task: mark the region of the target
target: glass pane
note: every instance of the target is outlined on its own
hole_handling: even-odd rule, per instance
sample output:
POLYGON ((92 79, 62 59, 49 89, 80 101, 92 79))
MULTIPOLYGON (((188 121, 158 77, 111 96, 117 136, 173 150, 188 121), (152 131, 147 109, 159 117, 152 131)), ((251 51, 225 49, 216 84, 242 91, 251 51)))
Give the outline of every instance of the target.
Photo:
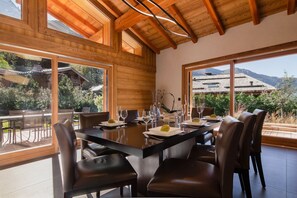
POLYGON ((268 114, 266 118, 262 133, 264 135, 282 137, 297 139, 297 72, 296 68, 297 58, 297 54, 273 58, 266 59, 238 64, 236 64, 236 76, 243 76, 240 81, 235 81, 235 86, 238 87, 236 94, 236 102, 239 112, 246 110, 251 112, 257 108, 266 110, 268 114))
POLYGON ((109 30, 110 19, 97 8, 89 1, 73 0, 66 0, 68 1, 60 0, 47 0, 47 19, 48 17, 47 26, 48 28, 52 29, 68 34, 81 38, 83 38, 101 44, 110 45, 110 41, 109 30))
POLYGON ((0 125, 0 141, 1 145, 0 149, 0 153, 4 153, 23 150, 52 144, 51 121, 51 60, 36 56, 0 51, 0 125))
POLYGON ((18 19, 22 19, 22 1, 20 0, 1 0, 0 3, 0 14, 4 15, 18 19))
MULTIPOLYGON (((229 114, 230 90, 230 65, 225 65, 221 66, 203 69, 192 71, 192 91, 191 102, 192 108, 198 105, 199 106, 198 102, 204 101, 204 106, 207 107, 213 108, 215 114, 220 116, 224 116, 229 114)), ((207 112, 205 111, 204 115, 207 112)))
POLYGON ((97 68, 84 65, 73 64, 69 63, 61 63, 61 61, 58 65, 59 91, 59 121, 62 122, 66 119, 72 121, 75 128, 79 128, 79 114, 82 112, 86 113, 91 112, 97 112, 106 111, 104 101, 103 99, 106 89, 104 81, 104 69, 97 68))
POLYGON ((66 25, 65 24, 54 17, 52 15, 48 14, 48 27, 55 30, 66 33, 67 34, 68 34, 82 38, 83 38, 85 37, 81 35, 74 30, 70 27, 66 25))

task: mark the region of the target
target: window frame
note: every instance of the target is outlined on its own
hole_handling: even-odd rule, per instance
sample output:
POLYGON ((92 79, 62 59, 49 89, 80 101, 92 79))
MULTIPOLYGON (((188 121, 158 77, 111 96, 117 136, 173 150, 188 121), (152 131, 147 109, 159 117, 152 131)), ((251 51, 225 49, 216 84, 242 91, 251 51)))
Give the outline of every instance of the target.
MULTIPOLYGON (((234 74, 236 64, 264 59, 271 58, 294 54, 297 54, 297 41, 292 42, 286 43, 254 50, 249 51, 220 57, 192 63, 182 65, 182 91, 181 89, 182 97, 182 101, 187 101, 188 105, 193 104, 186 100, 190 96, 192 88, 191 84, 192 71, 202 69, 214 67, 216 66, 230 64, 230 115, 234 115, 235 101, 235 92, 234 88, 235 72, 234 74)), ((267 144, 271 144, 297 148, 297 144, 296 139, 262 136, 262 142, 267 144)))
POLYGON ((52 29, 47 26, 48 21, 47 18, 48 11, 47 10, 47 0, 39 0, 38 5, 39 9, 39 29, 38 31, 43 34, 57 38, 65 39, 69 42, 74 42, 94 47, 98 47, 105 50, 115 50, 114 47, 114 41, 113 37, 114 27, 114 23, 115 17, 112 15, 103 7, 97 2, 90 0, 86 0, 92 4, 93 4, 94 8, 103 13, 110 21, 110 23, 103 24, 103 30, 104 42, 102 43, 108 43, 106 44, 96 43, 96 42, 89 40, 86 38, 82 38, 52 29))
MULTIPOLYGON (((54 54, 48 52, 40 51, 18 47, 0 44, 0 50, 13 53, 18 53, 39 56, 44 58, 51 59, 52 75, 52 83, 51 87, 52 101, 51 106, 52 118, 52 125, 58 121, 58 62, 67 62, 86 65, 101 68, 105 70, 104 73, 108 75, 108 79, 109 87, 105 86, 104 92, 108 94, 104 98, 104 110, 109 110, 112 115, 113 106, 113 102, 112 100, 114 92, 113 85, 114 66, 111 64, 97 62, 71 57, 54 54), (109 99, 106 102, 106 97, 109 99)), ((8 166, 12 164, 18 163, 55 154, 59 152, 58 144, 55 134, 52 137, 52 144, 41 147, 34 148, 17 152, 13 152, 5 154, 0 155, 0 167, 8 166)), ((106 86, 107 81, 105 75, 104 80, 106 86)))

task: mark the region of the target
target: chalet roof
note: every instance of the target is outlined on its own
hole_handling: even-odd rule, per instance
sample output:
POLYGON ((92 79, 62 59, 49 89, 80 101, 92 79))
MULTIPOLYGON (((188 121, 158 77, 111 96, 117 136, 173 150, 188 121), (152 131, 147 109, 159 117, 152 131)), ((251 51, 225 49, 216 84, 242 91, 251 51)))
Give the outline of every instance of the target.
MULTIPOLYGON (((194 76, 193 79, 193 93, 228 93, 230 90, 230 75, 228 74, 219 74, 217 75, 212 75, 194 76)), ((265 92, 270 92, 274 90, 276 90, 276 88, 261 81, 242 73, 238 73, 240 74, 235 74, 235 92, 246 92, 253 93, 267 91, 265 92)))

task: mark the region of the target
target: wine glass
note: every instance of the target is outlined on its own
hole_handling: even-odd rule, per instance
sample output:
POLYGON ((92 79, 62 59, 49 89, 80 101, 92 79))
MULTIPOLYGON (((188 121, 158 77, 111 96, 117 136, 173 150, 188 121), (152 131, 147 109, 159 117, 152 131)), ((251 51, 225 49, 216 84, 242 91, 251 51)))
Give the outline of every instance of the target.
POLYGON ((118 123, 120 120, 120 114, 121 108, 122 107, 118 106, 116 108, 116 116, 118 123))
POLYGON ((120 116, 123 120, 124 124, 125 123, 125 119, 128 117, 128 113, 127 109, 122 109, 120 112, 120 116))
POLYGON ((152 119, 153 124, 156 120, 157 113, 157 109, 156 106, 152 105, 150 107, 150 114, 152 118, 152 119))
POLYGON ((148 123, 149 122, 151 118, 150 111, 146 111, 144 110, 142 114, 143 120, 145 123, 146 127, 146 131, 148 131, 147 127, 148 123))
POLYGON ((204 97, 199 95, 197 100, 196 109, 200 119, 202 118, 203 113, 205 106, 205 101, 204 97))

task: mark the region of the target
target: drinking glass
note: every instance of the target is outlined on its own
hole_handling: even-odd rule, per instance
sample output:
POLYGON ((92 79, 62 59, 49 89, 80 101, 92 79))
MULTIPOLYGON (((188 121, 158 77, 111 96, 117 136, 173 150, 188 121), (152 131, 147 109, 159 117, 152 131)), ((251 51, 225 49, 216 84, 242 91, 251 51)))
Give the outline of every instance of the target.
POLYGON ((156 120, 157 114, 157 110, 156 106, 152 105, 150 107, 150 114, 152 118, 152 119, 153 124, 156 120))
POLYGON ((116 108, 116 116, 118 123, 120 120, 120 114, 121 108, 122 107, 118 106, 116 108))
POLYGON ((125 119, 128 117, 128 113, 127 109, 122 109, 120 112, 120 116, 123 120, 124 124, 125 123, 125 119))
POLYGON ((197 112, 199 116, 199 118, 202 118, 203 113, 205 106, 205 101, 203 97, 201 96, 199 96, 197 101, 196 108, 197 112))
POLYGON ((146 131, 148 131, 147 127, 148 123, 151 119, 150 111, 146 111, 144 110, 142 114, 143 120, 145 123, 146 127, 146 131))

